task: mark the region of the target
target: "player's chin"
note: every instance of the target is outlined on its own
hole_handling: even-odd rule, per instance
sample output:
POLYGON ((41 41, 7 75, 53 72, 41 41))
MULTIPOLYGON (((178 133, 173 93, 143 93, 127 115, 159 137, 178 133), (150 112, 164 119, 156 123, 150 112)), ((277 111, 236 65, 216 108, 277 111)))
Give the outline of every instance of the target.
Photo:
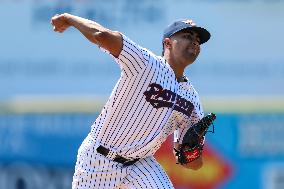
POLYGON ((195 54, 191 54, 191 55, 187 57, 187 59, 188 65, 193 64, 197 58, 197 56, 195 54))

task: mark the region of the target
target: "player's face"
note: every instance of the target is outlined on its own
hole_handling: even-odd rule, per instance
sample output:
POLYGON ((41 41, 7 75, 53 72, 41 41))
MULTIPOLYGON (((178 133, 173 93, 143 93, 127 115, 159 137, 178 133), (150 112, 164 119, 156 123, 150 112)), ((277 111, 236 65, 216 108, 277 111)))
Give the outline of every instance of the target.
POLYGON ((198 56, 200 52, 200 40, 197 33, 193 31, 182 31, 177 33, 172 37, 173 53, 174 53, 176 58, 180 59, 188 64, 190 64, 194 62, 198 56))

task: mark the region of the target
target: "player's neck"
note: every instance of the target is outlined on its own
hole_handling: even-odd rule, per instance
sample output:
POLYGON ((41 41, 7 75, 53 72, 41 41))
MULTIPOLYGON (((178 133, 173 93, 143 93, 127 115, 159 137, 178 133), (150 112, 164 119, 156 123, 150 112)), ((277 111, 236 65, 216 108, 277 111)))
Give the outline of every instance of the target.
POLYGON ((165 53, 164 58, 165 60, 170 66, 173 70, 175 74, 176 78, 179 81, 182 77, 183 79, 184 74, 185 66, 183 66, 180 62, 176 61, 175 62, 173 58, 170 58, 170 56, 167 56, 165 53))

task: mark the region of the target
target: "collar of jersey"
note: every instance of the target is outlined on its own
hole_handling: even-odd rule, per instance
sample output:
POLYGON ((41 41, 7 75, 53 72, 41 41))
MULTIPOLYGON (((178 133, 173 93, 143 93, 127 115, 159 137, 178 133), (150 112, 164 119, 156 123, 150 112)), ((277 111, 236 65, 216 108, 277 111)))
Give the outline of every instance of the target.
POLYGON ((175 74, 175 73, 171 66, 167 63, 166 58, 165 60, 162 56, 161 59, 164 63, 169 69, 169 71, 170 69, 172 74, 175 78, 175 81, 180 84, 181 83, 187 83, 188 81, 188 79, 184 74, 182 78, 186 81, 179 82, 176 77, 175 74))

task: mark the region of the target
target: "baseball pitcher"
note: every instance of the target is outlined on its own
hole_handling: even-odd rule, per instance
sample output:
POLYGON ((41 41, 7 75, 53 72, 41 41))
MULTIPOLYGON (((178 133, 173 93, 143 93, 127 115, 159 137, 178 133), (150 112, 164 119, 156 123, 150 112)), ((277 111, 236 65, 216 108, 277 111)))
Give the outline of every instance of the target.
POLYGON ((192 20, 179 20, 166 27, 162 36, 163 52, 162 56, 158 56, 149 50, 138 45, 122 33, 108 29, 93 21, 66 13, 51 17, 51 21, 54 31, 62 33, 69 27, 75 27, 91 42, 95 44, 111 56, 121 69, 121 75, 102 111, 93 124, 90 132, 79 148, 72 185, 72 189, 84 189, 95 188, 102 189, 135 188, 172 189, 173 185, 166 173, 153 156, 168 136, 174 133, 174 154, 179 164, 184 167, 196 170, 202 166, 202 148, 204 144, 204 136, 209 126, 215 118, 214 113, 205 117, 203 111, 198 94, 189 80, 184 74, 185 68, 195 62, 200 52, 200 45, 210 40, 210 33, 205 29, 196 25, 192 20))

